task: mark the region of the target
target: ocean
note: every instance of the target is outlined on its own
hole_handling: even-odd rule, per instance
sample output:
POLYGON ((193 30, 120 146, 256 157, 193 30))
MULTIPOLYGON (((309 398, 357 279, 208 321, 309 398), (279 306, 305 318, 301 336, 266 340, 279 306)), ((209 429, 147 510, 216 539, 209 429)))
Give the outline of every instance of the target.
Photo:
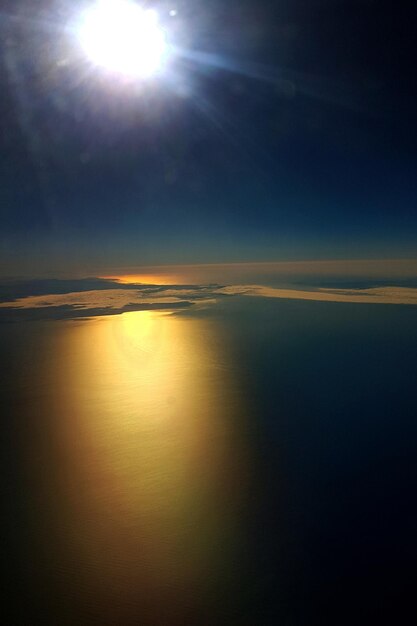
POLYGON ((408 624, 414 605, 411 578, 417 562, 417 419, 417 307, 411 306, 236 297, 219 301, 216 306, 178 311, 143 311, 73 320, 0 323, 2 436, 3 562, 7 580, 5 624, 103 625, 210 625, 356 626, 386 623, 408 624))

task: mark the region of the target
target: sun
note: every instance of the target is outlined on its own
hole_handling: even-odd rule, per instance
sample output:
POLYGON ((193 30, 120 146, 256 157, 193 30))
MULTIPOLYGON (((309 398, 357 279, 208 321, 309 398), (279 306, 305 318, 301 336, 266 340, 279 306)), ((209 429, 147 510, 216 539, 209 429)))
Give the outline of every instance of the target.
POLYGON ((162 69, 168 49, 164 30, 160 26, 156 12, 142 8, 132 0, 98 0, 83 12, 78 29, 78 35, 80 43, 91 63, 95 65, 116 73, 132 77, 147 78, 152 76, 162 69))

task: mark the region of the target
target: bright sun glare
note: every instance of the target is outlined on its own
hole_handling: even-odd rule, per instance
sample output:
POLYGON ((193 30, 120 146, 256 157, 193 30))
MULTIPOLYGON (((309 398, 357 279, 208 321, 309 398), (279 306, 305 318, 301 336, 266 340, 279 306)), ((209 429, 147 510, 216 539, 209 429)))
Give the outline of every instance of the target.
POLYGON ((129 76, 144 78, 150 77, 161 69, 167 52, 167 45, 164 32, 158 22, 158 16, 154 11, 144 9, 131 0, 99 0, 85 10, 81 20, 78 33, 80 42, 90 61, 96 65, 117 73, 129 76))

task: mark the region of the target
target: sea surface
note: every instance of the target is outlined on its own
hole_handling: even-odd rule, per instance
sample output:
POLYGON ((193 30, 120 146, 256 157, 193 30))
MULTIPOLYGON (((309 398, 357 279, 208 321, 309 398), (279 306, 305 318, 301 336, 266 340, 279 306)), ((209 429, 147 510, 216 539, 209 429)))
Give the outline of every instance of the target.
POLYGON ((6 578, 4 624, 199 626, 213 625, 352 626, 415 623, 413 574, 417 563, 417 307, 300 301, 237 297, 205 309, 176 312, 143 311, 78 320, 5 323, 0 325, 0 386, 3 514, 1 528, 6 578))

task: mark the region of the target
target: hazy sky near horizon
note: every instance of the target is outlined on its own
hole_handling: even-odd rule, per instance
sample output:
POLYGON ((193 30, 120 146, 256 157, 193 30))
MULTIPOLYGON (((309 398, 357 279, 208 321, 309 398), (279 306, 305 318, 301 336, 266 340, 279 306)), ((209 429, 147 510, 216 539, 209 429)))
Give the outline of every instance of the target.
POLYGON ((8 1, 1 18, 0 75, 2 87, 0 146, 5 157, 0 166, 0 261, 4 277, 76 270, 82 274, 123 266, 248 261, 417 257, 416 117, 416 84, 412 60, 415 49, 414 22, 403 5, 365 1, 245 0, 224 2, 176 1, 176 16, 168 16, 173 4, 163 1, 151 3, 159 13, 169 41, 187 53, 174 58, 166 74, 144 84, 125 81, 89 66, 69 25, 83 4, 24 0, 18 4, 8 1))

